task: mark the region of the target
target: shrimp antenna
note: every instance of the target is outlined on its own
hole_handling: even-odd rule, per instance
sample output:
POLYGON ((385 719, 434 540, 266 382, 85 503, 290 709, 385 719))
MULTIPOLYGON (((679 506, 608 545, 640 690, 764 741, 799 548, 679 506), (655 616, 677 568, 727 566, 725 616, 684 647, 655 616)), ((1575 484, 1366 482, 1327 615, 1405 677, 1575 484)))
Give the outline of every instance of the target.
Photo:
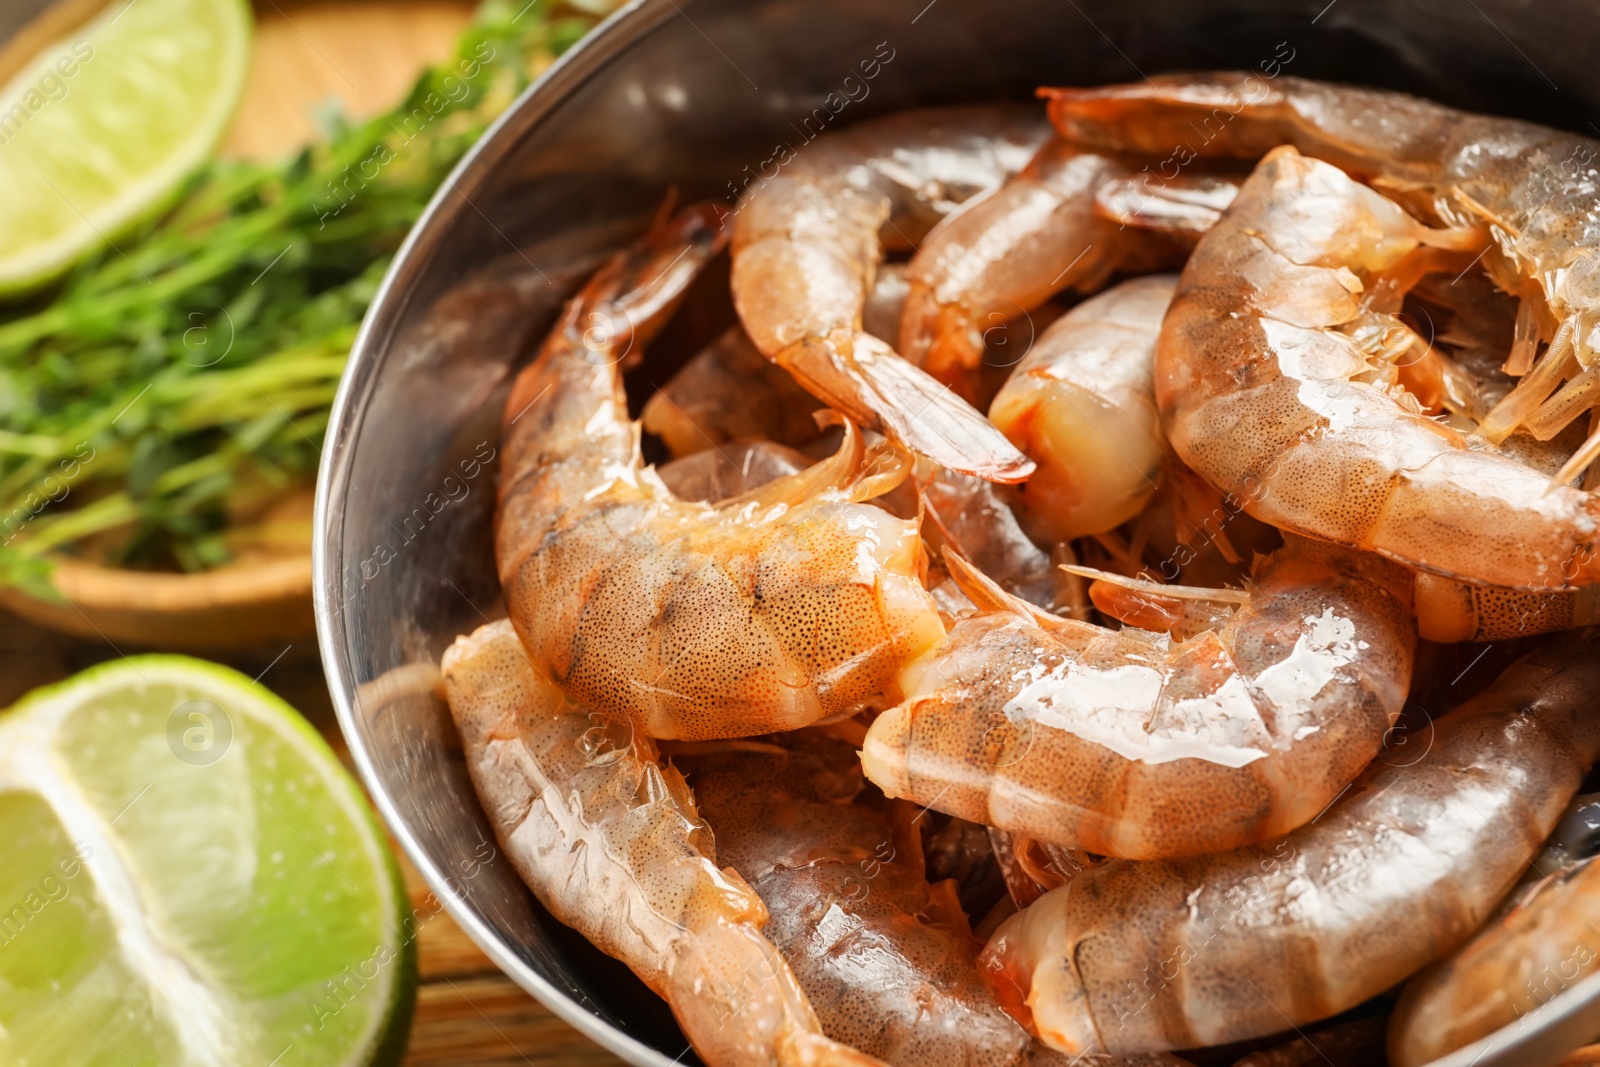
POLYGON ((1552 479, 1551 489, 1566 485, 1583 473, 1600 457, 1600 428, 1597 428, 1572 455, 1552 479))
POLYGON ((1244 590, 1165 584, 1126 576, 1086 566, 1074 564, 1060 564, 1060 569, 1080 577, 1166 598, 1232 604, 1247 604, 1250 600, 1250 594, 1244 590))
POLYGON ((1006 612, 1023 616, 1043 628, 1058 631, 1089 625, 1056 615, 1009 593, 957 552, 946 545, 941 555, 948 572, 957 585, 982 612, 1006 612))
POLYGON ((919 508, 919 518, 927 520, 939 536, 941 549, 951 551, 971 563, 970 557, 959 541, 945 523, 937 507, 928 499, 922 482, 914 480, 913 484, 915 490, 919 508))

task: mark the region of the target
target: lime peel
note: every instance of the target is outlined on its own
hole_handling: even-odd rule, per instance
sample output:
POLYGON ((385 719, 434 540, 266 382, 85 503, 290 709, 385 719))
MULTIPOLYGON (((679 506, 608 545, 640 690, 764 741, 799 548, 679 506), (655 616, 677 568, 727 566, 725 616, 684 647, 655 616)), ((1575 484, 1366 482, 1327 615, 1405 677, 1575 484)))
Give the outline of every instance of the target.
POLYGON ((209 157, 227 126, 243 88, 250 52, 251 15, 243 0, 116 0, 73 36, 46 48, 0 90, 0 191, 9 207, 0 218, 0 296, 44 285, 166 204, 185 178, 209 157))
MULTIPOLYGON (((415 994, 415 944, 403 921, 409 910, 398 868, 362 795, 322 740, 292 709, 259 685, 226 668, 178 656, 139 656, 107 664, 30 695, 0 719, 0 828, 7 796, 30 795, 48 804, 93 890, 78 897, 77 909, 92 907, 115 934, 102 953, 138 981, 127 997, 149 1007, 180 1063, 211 1066, 244 1062, 366 1065, 398 1061, 415 994), (189 907, 164 907, 163 892, 186 892, 230 842, 249 841, 265 850, 273 833, 292 841, 279 819, 304 841, 309 856, 295 869, 281 869, 280 855, 253 854, 247 874, 254 893, 197 916, 189 907), (206 703, 230 719, 231 745, 214 760, 193 765, 181 756, 172 731, 183 707, 206 703), (326 882, 342 880, 356 890, 339 914, 285 908, 285 900, 312 899, 326 882), (303 979, 265 997, 250 970, 264 959, 307 972, 303 979), (140 838, 143 829, 169 826, 201 841, 200 857, 140 838), (218 785, 251 803, 237 812, 183 805, 218 785), (348 1011, 361 1026, 329 1029, 322 1024, 348 1011), (121 777, 126 781, 114 799, 98 787, 121 777), (384 963, 369 978, 361 968, 381 955, 384 963), (231 833, 253 817, 253 833, 231 833), (298 914, 306 924, 299 930, 287 920, 298 914), (362 975, 352 994, 351 973, 362 975)), ((73 1060, 25 1046, 18 1022, 53 1006, 61 1017, 54 1029, 28 1021, 51 1039, 83 1020, 110 1031, 123 1005, 74 1002, 94 981, 72 966, 73 910, 64 905, 26 917, 0 953, 0 1058, 83 1065, 162 1058, 153 1047, 144 1058, 123 1039, 77 1041, 73 1060), (48 980, 57 1000, 34 998, 15 972, 22 936, 30 936, 62 971, 48 980)), ((8 893, 40 881, 37 870, 0 872, 8 893)))

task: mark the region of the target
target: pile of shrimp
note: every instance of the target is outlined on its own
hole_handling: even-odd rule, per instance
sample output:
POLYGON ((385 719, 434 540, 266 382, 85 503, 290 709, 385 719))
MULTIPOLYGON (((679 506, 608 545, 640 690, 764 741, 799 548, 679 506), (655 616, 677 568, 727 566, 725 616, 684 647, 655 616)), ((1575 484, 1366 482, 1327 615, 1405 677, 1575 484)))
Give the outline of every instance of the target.
POLYGON ((506 398, 494 550, 508 616, 454 642, 440 668, 470 773, 503 852, 547 910, 625 964, 671 1007, 698 1056, 712 1067, 1381 1063, 1416 1067, 1472 1045, 1479 1056, 1557 1021, 1600 968, 1600 802, 1581 793, 1600 747, 1600 310, 1600 142, 1392 93, 1224 73, 1039 91, 1047 103, 907 111, 819 137, 736 205, 667 206, 573 296, 506 398), (712 287, 725 257, 736 320, 696 340, 685 326, 642 406, 629 376, 681 304, 712 287))

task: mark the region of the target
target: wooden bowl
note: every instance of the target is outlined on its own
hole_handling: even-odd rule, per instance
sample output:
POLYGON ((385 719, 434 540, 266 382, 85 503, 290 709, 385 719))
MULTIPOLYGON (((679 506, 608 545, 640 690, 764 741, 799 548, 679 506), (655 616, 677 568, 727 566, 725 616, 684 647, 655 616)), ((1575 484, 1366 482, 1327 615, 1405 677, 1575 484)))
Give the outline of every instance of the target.
POLYGON ((66 558, 56 559, 51 581, 65 598, 58 602, 46 601, 10 588, 0 589, 0 603, 28 621, 86 638, 102 637, 117 645, 128 643, 174 649, 232 649, 303 638, 314 630, 311 596, 312 569, 310 555, 226 567, 195 574, 144 572, 111 568, 66 558))
MULTIPOLYGON (((341 0, 325 3, 265 2, 257 4, 252 67, 235 120, 220 149, 224 155, 262 160, 290 152, 317 134, 311 112, 334 97, 348 113, 363 118, 398 101, 425 66, 448 58, 456 37, 471 17, 472 0, 341 0)), ((63 600, 42 600, 13 587, 0 587, 0 605, 37 624, 87 638, 102 637, 113 644, 201 650, 234 649, 307 637, 314 632, 309 524, 303 545, 245 558, 209 572, 186 574, 129 571, 56 556, 52 580, 63 600)), ((61 0, 24 27, 0 51, 0 77, 24 64, 34 51, 73 32, 106 5, 105 0, 61 0)))

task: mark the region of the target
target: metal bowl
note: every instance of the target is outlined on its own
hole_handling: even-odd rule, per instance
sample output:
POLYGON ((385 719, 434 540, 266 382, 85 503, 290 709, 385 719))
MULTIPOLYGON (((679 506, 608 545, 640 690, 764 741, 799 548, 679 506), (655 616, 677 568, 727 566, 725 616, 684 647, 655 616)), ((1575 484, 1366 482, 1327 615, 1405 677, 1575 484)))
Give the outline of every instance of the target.
MULTIPOLYGON (((1360 81, 1424 93, 1447 103, 1585 130, 1600 106, 1600 12, 1575 0, 1053 0, 640 0, 618 13, 535 84, 456 169, 400 251, 364 323, 332 414, 316 504, 315 595, 322 654, 343 730, 364 781, 394 834, 459 924, 517 982, 589 1037, 636 1064, 658 1067, 694 1059, 663 1005, 625 970, 546 915, 503 861, 482 862, 494 841, 473 794, 447 712, 428 691, 425 671, 454 637, 496 615, 499 594, 490 552, 499 413, 511 375, 585 271, 639 228, 669 190, 733 202, 744 183, 772 170, 779 145, 801 147, 814 132, 915 105, 1029 98, 1039 84, 1123 82, 1170 69, 1221 67, 1360 81)), ((1440 1061, 1456 1067, 1546 1063, 1600 1031, 1600 978, 1566 990, 1521 1026, 1440 1061)), ((724 295, 691 314, 677 348, 731 315, 724 295)))

